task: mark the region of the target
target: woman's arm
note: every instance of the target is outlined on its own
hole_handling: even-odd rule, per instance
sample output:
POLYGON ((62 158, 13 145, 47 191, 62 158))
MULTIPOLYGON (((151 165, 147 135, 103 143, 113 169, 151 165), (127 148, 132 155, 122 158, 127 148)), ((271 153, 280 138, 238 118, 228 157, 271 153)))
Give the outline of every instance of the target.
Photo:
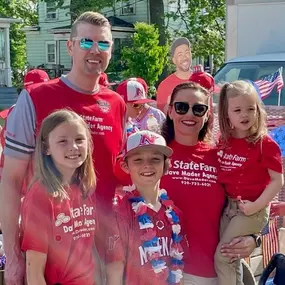
POLYGON ((239 205, 240 210, 246 215, 251 215, 257 213, 268 205, 278 193, 281 189, 284 183, 284 178, 282 173, 279 173, 275 171, 268 169, 268 172, 270 176, 271 180, 259 198, 252 202, 245 200, 240 202, 239 205))
POLYGON ((46 282, 44 276, 45 269, 47 257, 47 254, 42 253, 32 250, 28 250, 26 253, 26 263, 27 283, 29 285, 46 285, 46 282))
POLYGON ((114 262, 107 264, 106 269, 106 285, 123 285, 123 280, 124 266, 125 266, 124 262, 120 261, 115 261, 117 262, 114 262))

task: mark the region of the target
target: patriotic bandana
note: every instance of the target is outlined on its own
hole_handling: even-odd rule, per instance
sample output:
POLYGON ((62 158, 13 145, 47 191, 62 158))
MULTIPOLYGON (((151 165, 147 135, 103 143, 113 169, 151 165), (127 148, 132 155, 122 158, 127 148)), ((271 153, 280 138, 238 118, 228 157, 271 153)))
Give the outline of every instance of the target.
POLYGON ((160 259, 160 253, 161 247, 158 243, 158 238, 151 217, 147 213, 147 206, 143 197, 133 197, 128 200, 132 203, 132 208, 137 218, 142 234, 141 238, 142 242, 142 246, 148 255, 152 266, 152 268, 158 277, 166 281, 170 284, 178 284, 183 277, 183 272, 184 262, 182 261, 183 257, 183 250, 180 243, 182 239, 180 222, 179 218, 173 209, 173 201, 169 200, 166 190, 160 188, 159 193, 159 200, 166 209, 165 214, 172 227, 172 238, 173 242, 171 246, 170 254, 171 258, 171 262, 168 266, 164 260, 160 259))

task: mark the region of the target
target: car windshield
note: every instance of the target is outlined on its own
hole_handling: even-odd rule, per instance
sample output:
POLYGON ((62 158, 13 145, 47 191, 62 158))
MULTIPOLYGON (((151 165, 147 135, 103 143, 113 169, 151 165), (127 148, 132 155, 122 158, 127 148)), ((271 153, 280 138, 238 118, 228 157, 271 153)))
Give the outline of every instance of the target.
MULTIPOLYGON (((276 61, 272 62, 266 61, 268 62, 259 62, 243 62, 227 63, 216 73, 215 78, 216 84, 221 84, 224 82, 230 82, 236 80, 241 80, 246 79, 256 81, 265 77, 275 72, 281 67, 283 67, 283 81, 285 77, 285 61, 276 62, 276 61)), ((267 98, 264 99, 265 105, 278 105, 278 94, 275 86, 275 88, 267 98)), ((285 90, 283 87, 281 94, 281 105, 285 107, 285 90)), ((215 96, 215 102, 219 99, 215 96)))

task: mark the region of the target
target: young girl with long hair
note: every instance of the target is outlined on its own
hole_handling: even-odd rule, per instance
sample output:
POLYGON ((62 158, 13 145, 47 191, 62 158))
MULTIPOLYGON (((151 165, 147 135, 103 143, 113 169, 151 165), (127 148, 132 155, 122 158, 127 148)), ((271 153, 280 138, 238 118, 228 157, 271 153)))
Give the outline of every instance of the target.
POLYGON ((228 205, 224 211, 221 221, 220 232, 221 238, 215 254, 215 266, 218 277, 219 285, 238 284, 242 284, 239 268, 240 264, 239 259, 233 264, 229 258, 223 257, 220 250, 223 243, 228 243, 235 237, 259 233, 268 221, 269 215, 269 204, 282 187, 283 183, 281 153, 277 144, 267 135, 266 120, 266 114, 262 103, 254 86, 249 82, 240 80, 225 84, 221 90, 218 110, 221 138, 218 147, 217 154, 220 167, 218 174, 218 181, 223 184, 228 198, 228 205))
POLYGON ((96 210, 89 194, 95 190, 96 180, 92 158, 92 143, 88 127, 82 118, 73 111, 61 110, 50 114, 43 122, 37 140, 35 155, 35 172, 33 181, 23 202, 21 215, 22 219, 22 249, 26 254, 26 265, 27 281, 29 285, 54 284, 94 285, 95 268, 93 252, 94 236, 97 225, 95 214, 96 210))

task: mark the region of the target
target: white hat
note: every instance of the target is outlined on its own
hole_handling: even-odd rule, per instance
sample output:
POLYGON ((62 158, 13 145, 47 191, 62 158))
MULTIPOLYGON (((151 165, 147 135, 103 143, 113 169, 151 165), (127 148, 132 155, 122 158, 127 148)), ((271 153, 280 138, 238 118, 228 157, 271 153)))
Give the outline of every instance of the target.
POLYGON ((124 157, 126 157, 130 155, 140 148, 151 149, 157 150, 157 151, 162 153, 163 154, 167 157, 171 156, 173 152, 172 149, 167 146, 166 147, 166 142, 164 138, 160 135, 154 132, 146 130, 142 130, 144 131, 139 131, 132 134, 128 137, 125 148, 124 157))
POLYGON ((148 88, 146 83, 143 79, 139 78, 130 78, 120 83, 116 89, 116 92, 121 95, 126 103, 130 102, 134 104, 140 104, 154 102, 154 100, 147 98, 147 88, 148 88))

